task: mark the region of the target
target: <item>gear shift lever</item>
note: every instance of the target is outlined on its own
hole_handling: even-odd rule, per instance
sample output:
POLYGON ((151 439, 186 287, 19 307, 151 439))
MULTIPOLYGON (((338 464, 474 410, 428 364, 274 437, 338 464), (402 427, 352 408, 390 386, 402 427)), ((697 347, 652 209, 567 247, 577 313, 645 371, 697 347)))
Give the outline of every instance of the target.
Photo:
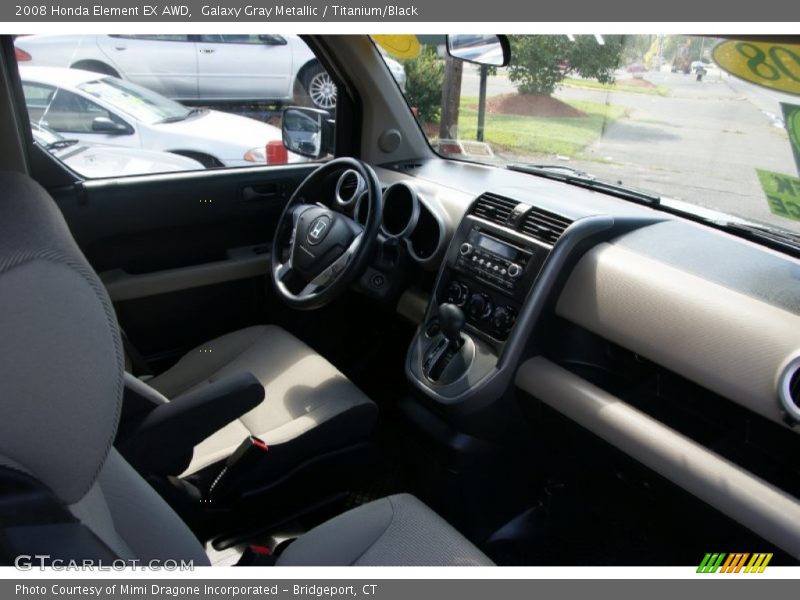
POLYGON ((465 320, 463 311, 457 306, 451 303, 444 303, 439 306, 438 312, 441 331, 447 340, 450 346, 456 348, 460 347, 463 342, 461 331, 464 325, 465 320))

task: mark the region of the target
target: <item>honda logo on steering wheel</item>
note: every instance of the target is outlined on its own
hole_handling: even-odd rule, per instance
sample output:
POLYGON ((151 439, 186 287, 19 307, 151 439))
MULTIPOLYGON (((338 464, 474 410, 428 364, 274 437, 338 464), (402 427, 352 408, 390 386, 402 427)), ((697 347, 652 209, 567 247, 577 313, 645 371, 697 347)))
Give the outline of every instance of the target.
POLYGON ((330 222, 330 218, 327 216, 320 216, 311 223, 308 235, 308 242, 313 245, 319 243, 326 235, 330 222))

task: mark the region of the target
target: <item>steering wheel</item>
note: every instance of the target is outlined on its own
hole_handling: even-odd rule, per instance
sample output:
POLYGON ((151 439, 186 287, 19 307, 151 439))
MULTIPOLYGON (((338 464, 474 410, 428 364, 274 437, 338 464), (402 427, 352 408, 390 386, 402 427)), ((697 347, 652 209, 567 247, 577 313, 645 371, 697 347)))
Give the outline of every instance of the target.
MULTIPOLYGON (((279 297, 291 307, 303 310, 317 309, 329 303, 342 294, 367 266, 377 238, 382 216, 381 188, 377 176, 367 164, 348 156, 326 162, 309 175, 295 191, 282 212, 273 241, 271 259, 271 277, 279 297), (329 175, 351 169, 361 177, 365 185, 365 191, 361 201, 368 204, 366 223, 362 226, 356 219, 317 201, 322 183, 329 175)), ((330 205, 336 205, 332 198, 330 205)))

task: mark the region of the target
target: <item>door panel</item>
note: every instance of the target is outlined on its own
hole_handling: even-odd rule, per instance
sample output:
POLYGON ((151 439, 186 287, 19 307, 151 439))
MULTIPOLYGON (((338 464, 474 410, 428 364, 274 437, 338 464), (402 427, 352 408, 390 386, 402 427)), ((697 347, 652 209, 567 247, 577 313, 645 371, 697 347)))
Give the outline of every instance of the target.
POLYGON ((120 322, 132 342, 148 360, 155 359, 163 366, 180 353, 207 340, 240 327, 265 322, 264 296, 269 288, 267 279, 270 244, 277 220, 289 196, 316 165, 304 164, 295 166, 214 170, 85 182, 82 187, 51 190, 83 252, 109 288, 120 322))
POLYGON ((108 35, 98 36, 98 45, 124 78, 173 99, 192 100, 197 98, 197 53, 195 45, 187 34, 177 35, 108 35))
POLYGON ((198 50, 199 94, 202 99, 233 100, 280 100, 291 98, 292 46, 279 36, 237 35, 199 35, 197 45, 198 50))

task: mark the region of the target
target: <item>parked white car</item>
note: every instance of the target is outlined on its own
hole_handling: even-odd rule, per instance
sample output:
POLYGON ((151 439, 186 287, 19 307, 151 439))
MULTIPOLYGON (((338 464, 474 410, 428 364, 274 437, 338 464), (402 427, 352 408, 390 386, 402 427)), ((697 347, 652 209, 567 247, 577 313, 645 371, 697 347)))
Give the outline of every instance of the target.
MULTIPOLYGON (((133 83, 116 78, 82 70, 44 67, 22 67, 20 71, 26 103, 32 123, 46 126, 71 138, 91 142, 176 153, 197 160, 207 167, 226 166, 249 166, 266 163, 266 144, 271 141, 281 141, 281 129, 250 118, 202 108, 189 108, 133 83)), ((287 161, 296 162, 306 160, 290 152, 287 161)))
POLYGON ((86 178, 101 178, 204 169, 203 165, 197 161, 186 157, 171 153, 91 143, 72 138, 67 138, 44 126, 32 125, 33 138, 38 144, 78 174, 86 178))
MULTIPOLYGON (((300 86, 316 108, 331 109, 336 105, 336 86, 303 40, 297 35, 205 35, 182 34, 148 35, 121 34, 117 35, 36 35, 19 37, 15 41, 17 59, 21 64, 76 68, 114 76, 136 83, 170 98, 183 102, 240 102, 267 101, 288 102, 294 100, 296 86, 300 86)), ((406 76, 403 65, 386 56, 386 62, 400 86, 404 89, 406 76)))

